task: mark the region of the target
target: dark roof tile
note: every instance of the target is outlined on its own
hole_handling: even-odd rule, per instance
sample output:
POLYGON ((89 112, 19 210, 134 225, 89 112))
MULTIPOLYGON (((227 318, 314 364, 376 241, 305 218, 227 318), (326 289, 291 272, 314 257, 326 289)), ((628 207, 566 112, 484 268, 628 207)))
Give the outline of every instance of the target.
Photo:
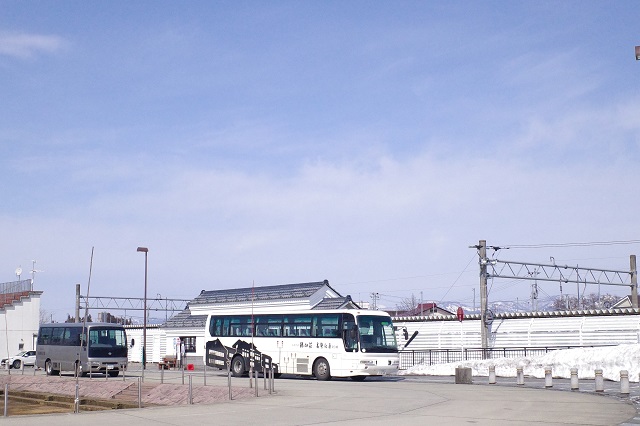
POLYGON ((328 280, 321 282, 317 282, 268 286, 252 287, 245 288, 204 291, 192 301, 188 304, 195 305, 239 302, 260 301, 279 299, 293 299, 310 297, 325 285, 329 286, 328 280))

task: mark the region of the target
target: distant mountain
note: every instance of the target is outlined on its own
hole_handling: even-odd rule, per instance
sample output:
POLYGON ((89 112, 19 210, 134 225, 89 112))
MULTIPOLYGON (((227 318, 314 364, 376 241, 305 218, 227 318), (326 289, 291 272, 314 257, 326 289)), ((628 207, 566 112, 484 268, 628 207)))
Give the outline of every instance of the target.
MULTIPOLYGON (((494 314, 500 313, 521 312, 531 312, 531 301, 493 301, 489 300, 488 307, 494 314)), ((479 301, 475 307, 451 301, 444 301, 436 304, 440 307, 455 314, 457 310, 461 305, 465 313, 466 314, 480 314, 480 306, 479 301)), ((554 299, 537 299, 537 307, 536 311, 547 311, 554 310, 553 307, 554 299)))

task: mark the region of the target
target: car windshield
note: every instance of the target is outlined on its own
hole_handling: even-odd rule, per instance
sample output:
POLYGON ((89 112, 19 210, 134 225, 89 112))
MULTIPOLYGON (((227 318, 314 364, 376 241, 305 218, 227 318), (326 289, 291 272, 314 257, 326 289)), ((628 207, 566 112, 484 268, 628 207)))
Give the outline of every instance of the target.
POLYGON ((92 327, 89 332, 89 357, 127 357, 127 343, 125 331, 123 329, 104 327, 92 327))

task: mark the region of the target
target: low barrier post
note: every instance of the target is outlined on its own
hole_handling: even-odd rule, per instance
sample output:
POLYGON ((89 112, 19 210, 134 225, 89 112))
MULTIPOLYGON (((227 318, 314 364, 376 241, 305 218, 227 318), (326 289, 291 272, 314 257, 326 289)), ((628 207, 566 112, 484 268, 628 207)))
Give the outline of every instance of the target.
POLYGON ((576 368, 571 368, 570 371, 571 376, 570 380, 571 386, 571 390, 579 390, 578 373, 578 369, 576 368))
POLYGON ((192 376, 193 375, 189 374, 188 379, 188 404, 193 405, 193 395, 192 380, 192 376))
POLYGON ((523 367, 517 367, 517 385, 524 385, 524 380, 523 367))
POLYGON ((263 380, 264 390, 267 390, 267 371, 268 371, 266 366, 263 366, 262 371, 263 369, 263 380))
POLYGON ((74 409, 74 413, 79 413, 80 409, 79 387, 79 385, 77 382, 75 385, 75 390, 74 409))
POLYGON ((495 384, 496 382, 495 365, 490 365, 489 368, 489 384, 495 384))
POLYGON ((139 376, 137 380, 138 384, 138 408, 142 408, 142 391, 141 386, 142 378, 140 377, 139 376))
POLYGON ((550 388, 553 386, 552 379, 552 368, 549 366, 545 368, 545 388, 550 388))
POLYGON ((229 396, 229 400, 232 400, 232 395, 231 376, 231 370, 230 365, 231 367, 231 362, 229 359, 227 362, 228 369, 227 373, 228 377, 228 386, 229 396))
POLYGON ((629 383, 629 375, 627 370, 621 370, 620 372, 620 376, 621 394, 626 395, 628 396, 630 392, 629 383))
POLYGON ((249 380, 250 388, 254 387, 253 386, 253 366, 251 366, 249 370, 249 380))
POLYGON ((5 384, 4 393, 4 417, 7 417, 8 415, 8 405, 9 399, 8 401, 9 389, 9 383, 5 384))
POLYGON ((257 368, 254 372, 255 380, 255 395, 256 397, 260 396, 258 394, 258 373, 257 368))
POLYGON ((602 392, 604 391, 603 370, 601 369, 595 369, 595 391, 598 392, 602 392))

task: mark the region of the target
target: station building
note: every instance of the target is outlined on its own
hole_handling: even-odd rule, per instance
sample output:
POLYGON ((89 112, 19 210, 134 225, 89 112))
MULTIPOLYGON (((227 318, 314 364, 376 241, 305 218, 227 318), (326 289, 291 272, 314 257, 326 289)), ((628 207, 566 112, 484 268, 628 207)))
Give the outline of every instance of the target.
MULTIPOLYGON (((200 294, 188 303, 184 310, 174 316, 162 325, 156 326, 147 326, 146 336, 147 340, 147 363, 158 363, 166 356, 174 356, 186 363, 198 366, 203 364, 206 340, 206 323, 208 315, 221 312, 243 314, 267 314, 273 312, 296 312, 321 309, 357 309, 361 308, 348 296, 343 296, 330 286, 328 280, 315 282, 205 291, 203 289, 200 294)), ((126 326, 128 338, 135 343, 129 352, 129 362, 142 362, 142 326, 126 326)))

